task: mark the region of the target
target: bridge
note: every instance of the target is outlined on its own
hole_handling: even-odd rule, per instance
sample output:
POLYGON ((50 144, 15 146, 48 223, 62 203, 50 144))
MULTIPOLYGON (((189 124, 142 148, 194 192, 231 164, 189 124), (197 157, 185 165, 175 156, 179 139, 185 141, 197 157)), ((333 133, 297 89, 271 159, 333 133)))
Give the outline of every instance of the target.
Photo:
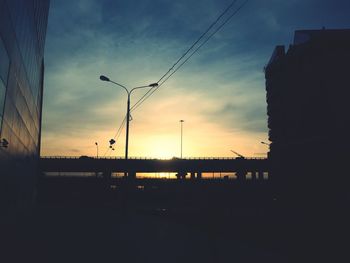
POLYGON ((158 173, 162 172, 173 173, 177 173, 178 179, 184 179, 189 172, 192 178, 202 179, 202 173, 219 172, 234 172, 239 179, 245 178, 246 174, 250 173, 253 179, 262 179, 264 173, 269 172, 269 161, 265 158, 231 158, 227 157, 217 158, 206 157, 202 158, 178 158, 166 159, 144 158, 130 158, 126 160, 123 158, 96 158, 84 156, 76 157, 53 156, 51 157, 41 157, 40 162, 40 168, 42 172, 89 172, 102 173, 109 176, 113 173, 128 173, 130 177, 135 177, 137 173, 158 173))

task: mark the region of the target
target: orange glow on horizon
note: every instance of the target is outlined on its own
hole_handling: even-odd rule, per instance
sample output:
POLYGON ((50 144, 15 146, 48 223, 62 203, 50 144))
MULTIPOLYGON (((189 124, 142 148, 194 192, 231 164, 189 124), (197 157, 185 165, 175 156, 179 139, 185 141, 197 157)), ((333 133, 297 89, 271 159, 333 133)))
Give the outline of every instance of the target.
MULTIPOLYGON (((133 113, 133 119, 130 123, 129 146, 129 157, 141 157, 167 159, 181 156, 181 133, 179 120, 184 118, 183 133, 183 157, 238 157, 229 150, 233 150, 247 157, 261 157, 268 151, 268 147, 259 142, 267 140, 267 132, 249 132, 239 129, 238 123, 236 131, 215 120, 206 120, 201 113, 205 109, 198 107, 202 104, 194 104, 190 95, 185 102, 179 97, 172 97, 169 101, 152 104, 145 104, 143 110, 133 113), (188 107, 176 108, 176 105, 188 104, 188 107)), ((64 133, 47 133, 43 135, 41 156, 79 156, 84 155, 97 157, 97 147, 94 142, 98 142, 98 157, 116 157, 123 158, 125 154, 125 128, 117 139, 113 151, 109 150, 109 140, 114 137, 118 126, 113 122, 102 129, 91 127, 84 129, 71 123, 71 131, 64 133)), ((104 116, 113 109, 108 104, 103 112, 104 116)), ((123 119, 119 115, 119 120, 123 119)))

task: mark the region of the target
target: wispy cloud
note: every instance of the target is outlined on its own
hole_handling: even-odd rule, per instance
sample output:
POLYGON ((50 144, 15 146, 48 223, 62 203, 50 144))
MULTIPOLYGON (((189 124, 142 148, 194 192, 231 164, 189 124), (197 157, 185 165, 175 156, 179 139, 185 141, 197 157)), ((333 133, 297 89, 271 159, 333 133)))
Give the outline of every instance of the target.
MULTIPOLYGON (((125 115, 126 107, 126 93, 110 83, 102 82, 97 78, 102 73, 129 87, 144 85, 157 81, 231 1, 227 0, 218 1, 208 0, 203 1, 137 0, 128 1, 94 0, 65 1, 51 1, 46 50, 46 73, 44 99, 43 138, 43 154, 95 154, 94 142, 99 141, 101 148, 108 147, 108 140, 114 136, 125 115)), ((249 1, 245 8, 195 55, 163 86, 133 114, 134 119, 131 123, 131 151, 136 155, 175 155, 178 151, 179 119, 186 119, 186 152, 190 155, 227 155, 229 145, 235 145, 235 150, 250 154, 267 150, 258 143, 267 138, 265 87, 263 68, 276 44, 289 44, 293 31, 297 27, 326 26, 323 21, 329 21, 333 27, 342 24, 343 11, 339 10, 339 20, 327 12, 325 4, 318 12, 323 14, 322 18, 316 19, 311 6, 317 3, 313 0, 312 4, 299 0, 285 2, 271 0, 267 1, 249 1), (305 14, 302 18, 298 10, 313 16, 312 22, 305 14)), ((123 155, 123 133, 118 142, 117 154, 123 155)), ((132 103, 142 96, 143 92, 139 91, 132 95, 132 103)))

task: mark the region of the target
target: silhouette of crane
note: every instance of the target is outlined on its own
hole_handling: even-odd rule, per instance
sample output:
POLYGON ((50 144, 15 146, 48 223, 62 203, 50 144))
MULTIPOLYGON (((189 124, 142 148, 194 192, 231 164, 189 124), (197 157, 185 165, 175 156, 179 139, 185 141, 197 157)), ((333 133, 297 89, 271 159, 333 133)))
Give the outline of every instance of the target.
POLYGON ((243 159, 245 159, 245 157, 237 152, 236 152, 232 150, 230 151, 232 152, 238 156, 238 158, 243 159))
MULTIPOLYGON (((236 176, 238 180, 241 180, 246 177, 247 171, 247 170, 243 168, 244 169, 240 169, 236 171, 236 176)), ((245 158, 244 156, 237 152, 235 151, 231 150, 230 151, 239 157, 236 157, 236 159, 240 160, 244 160, 245 158)))

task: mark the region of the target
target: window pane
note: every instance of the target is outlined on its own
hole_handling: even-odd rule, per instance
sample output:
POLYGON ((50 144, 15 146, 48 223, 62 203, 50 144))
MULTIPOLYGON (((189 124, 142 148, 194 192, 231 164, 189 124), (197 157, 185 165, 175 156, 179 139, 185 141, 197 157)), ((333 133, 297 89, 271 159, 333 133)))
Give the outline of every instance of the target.
POLYGON ((4 105, 5 95, 6 91, 4 83, 0 80, 0 116, 4 115, 3 114, 4 105))
POLYGON ((2 40, 0 36, 0 76, 2 80, 6 83, 7 82, 7 78, 9 65, 9 60, 7 52, 5 48, 2 40))
POLYGON ((3 114, 4 107, 5 97, 6 92, 4 83, 3 83, 1 79, 0 82, 0 133, 1 131, 1 130, 3 114))

